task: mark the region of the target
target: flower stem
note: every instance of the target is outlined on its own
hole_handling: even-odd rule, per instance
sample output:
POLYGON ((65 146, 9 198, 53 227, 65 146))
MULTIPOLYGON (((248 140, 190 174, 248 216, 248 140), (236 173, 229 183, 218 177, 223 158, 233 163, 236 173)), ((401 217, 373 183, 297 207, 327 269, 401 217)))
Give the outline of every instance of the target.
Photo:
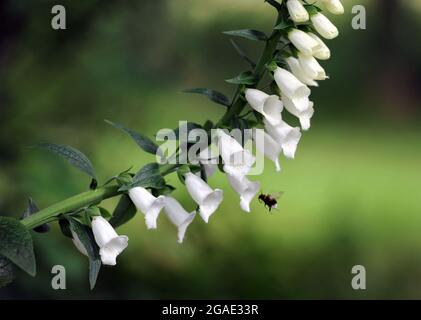
POLYGON ((44 209, 22 220, 21 223, 27 227, 28 229, 32 229, 43 224, 51 222, 55 220, 58 216, 67 212, 71 212, 94 203, 99 203, 104 200, 110 198, 120 195, 122 192, 118 191, 119 186, 109 186, 107 187, 102 187, 95 190, 88 191, 69 198, 44 209))
MULTIPOLYGON (((121 195, 124 192, 118 191, 119 186, 105 186, 97 189, 85 192, 74 196, 57 203, 42 210, 22 220, 21 223, 29 229, 32 229, 43 224, 51 222, 55 220, 62 214, 74 211, 89 205, 102 202, 101 201, 121 195)), ((255 68, 254 73, 257 80, 256 86, 260 81, 264 74, 266 65, 272 59, 282 35, 281 31, 275 29, 266 42, 264 50, 255 68)), ((236 98, 232 105, 218 123, 217 127, 225 124, 229 124, 233 116, 240 114, 246 105, 246 101, 241 96, 242 91, 241 84, 237 90, 236 98)), ((164 176, 175 171, 179 165, 175 164, 166 164, 161 169, 161 174, 164 176)), ((281 12, 279 12, 276 25, 280 23, 283 18, 281 12)))

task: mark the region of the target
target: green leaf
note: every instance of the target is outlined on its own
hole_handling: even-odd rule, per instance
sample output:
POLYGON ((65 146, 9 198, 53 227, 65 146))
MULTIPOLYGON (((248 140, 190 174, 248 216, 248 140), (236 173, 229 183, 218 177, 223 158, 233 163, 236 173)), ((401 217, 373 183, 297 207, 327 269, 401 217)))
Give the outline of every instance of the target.
POLYGON ((306 9, 310 16, 318 13, 319 12, 323 11, 322 10, 321 8, 315 5, 311 4, 308 4, 304 5, 305 8, 306 9))
POLYGON ((279 24, 274 27, 274 29, 279 30, 286 30, 292 27, 294 27, 294 26, 293 22, 284 20, 279 23, 279 24))
POLYGON ((12 262, 6 258, 2 256, 0 256, 0 288, 6 286, 10 283, 15 279, 15 270, 14 266, 12 262))
POLYGON ((85 248, 88 254, 89 262, 89 279, 91 291, 95 286, 97 279, 101 266, 101 259, 99 253, 99 248, 95 241, 92 231, 90 228, 82 224, 73 218, 69 218, 70 228, 77 236, 85 248))
POLYGON ((226 80, 226 82, 233 84, 254 85, 257 81, 257 80, 253 73, 249 71, 246 72, 242 72, 241 74, 234 78, 226 80))
POLYGON ((262 32, 257 30, 249 29, 243 29, 241 30, 225 31, 224 34, 245 38, 250 40, 259 41, 265 41, 268 39, 265 33, 262 32))
POLYGON ((70 225, 68 220, 64 218, 60 219, 59 220, 59 225, 62 233, 67 237, 72 239, 73 238, 70 230, 70 225))
POLYGON ((13 218, 0 216, 0 254, 11 261, 30 275, 35 276, 36 272, 36 265, 32 238, 30 233, 23 224, 21 224, 18 220, 13 218))
POLYGON ((203 88, 194 88, 192 89, 187 89, 182 91, 185 93, 190 93, 201 94, 206 96, 212 101, 218 104, 228 107, 230 106, 230 102, 228 98, 223 94, 217 91, 211 89, 203 88))
MULTIPOLYGON (((28 201, 28 205, 22 216, 22 219, 26 218, 35 213, 39 211, 39 208, 31 197, 29 197, 28 201)), ((42 225, 37 227, 33 229, 36 232, 41 233, 45 233, 49 231, 50 230, 50 226, 48 224, 44 224, 42 225)))
POLYGON ((136 142, 138 146, 144 150, 144 151, 154 155, 158 154, 159 156, 163 156, 162 152, 157 144, 147 137, 137 132, 130 129, 126 128, 120 124, 115 123, 108 120, 104 121, 116 128, 121 130, 126 133, 136 142))
POLYGON ((256 67, 256 63, 250 58, 248 56, 239 46, 234 40, 230 39, 230 41, 233 46, 237 52, 244 60, 248 62, 253 69, 256 67))
POLYGON ((159 165, 156 163, 150 163, 141 168, 137 173, 133 179, 133 183, 131 184, 122 186, 119 190, 124 191, 130 190, 132 188, 140 186, 146 188, 151 188, 160 189, 165 186, 165 180, 162 175, 159 169, 159 165))
POLYGON ((135 206, 129 197, 129 196, 124 194, 121 197, 112 215, 112 217, 109 221, 111 225, 115 228, 116 228, 124 224, 130 220, 135 216, 137 210, 135 206))
POLYGON ((102 217, 106 219, 108 219, 112 217, 112 214, 106 209, 102 207, 98 207, 99 210, 102 217))
POLYGON ((156 197, 162 195, 166 196, 171 194, 176 188, 170 185, 166 185, 166 186, 160 189, 152 189, 152 194, 156 197))
POLYGON ((96 180, 96 178, 92 164, 85 154, 74 148, 66 145, 47 143, 43 143, 35 146, 35 147, 47 150, 60 156, 67 160, 71 164, 90 176, 92 178, 96 180))

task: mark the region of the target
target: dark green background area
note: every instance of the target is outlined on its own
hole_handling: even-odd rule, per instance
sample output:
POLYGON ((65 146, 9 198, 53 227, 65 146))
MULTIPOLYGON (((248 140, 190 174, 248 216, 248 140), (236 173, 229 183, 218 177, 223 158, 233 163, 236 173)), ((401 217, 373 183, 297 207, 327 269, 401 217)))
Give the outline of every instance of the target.
MULTIPOLYGON (((340 38, 327 42, 332 51, 332 59, 322 63, 331 77, 312 92, 316 111, 310 131, 304 134, 294 161, 282 160, 283 172, 275 174, 273 163, 267 161, 264 175, 251 178, 261 180, 263 192, 284 191, 278 210, 271 215, 256 200, 252 204, 252 214, 240 211, 238 197, 229 187, 224 175, 218 174, 210 180, 211 185, 225 189, 225 200, 208 225, 198 219, 192 224, 182 245, 177 245, 175 229, 162 214, 157 231, 147 231, 141 214, 118 231, 130 237, 128 249, 120 256, 116 268, 103 267, 95 291, 89 291, 88 262, 59 231, 56 224, 48 235, 34 235, 38 270, 36 279, 19 272, 16 283, 0 290, 0 298, 348 298, 421 298, 421 212, 420 47, 419 43, 421 8, 418 1, 364 1, 367 11, 367 30, 353 30, 351 8, 357 1, 345 1, 346 15, 340 16, 327 15, 339 26, 340 38), (65 266, 67 271, 67 291, 51 290, 51 267, 57 264, 65 266), (351 289, 351 267, 358 264, 367 268, 367 290, 363 292, 351 289)), ((110 119, 152 136, 161 128, 176 127, 179 119, 202 123, 207 119, 218 120, 225 110, 199 96, 180 93, 184 88, 209 87, 233 96, 235 87, 224 82, 247 68, 221 31, 248 28, 269 32, 275 18, 273 10, 261 0, 199 0, 80 1, 2 0, 0 6, 0 214, 18 217, 24 210, 27 197, 32 196, 41 208, 87 189, 90 180, 60 159, 28 147, 45 141, 72 145, 86 153, 92 161, 101 182, 133 165, 137 169, 154 158, 141 151, 128 137, 104 123, 103 119, 110 119), (63 4, 67 10, 67 31, 54 31, 50 25, 52 4, 63 4)), ((169 181, 178 187, 175 196, 190 210, 195 205, 173 175, 169 181)), ((262 47, 260 43, 237 40, 251 56, 257 58, 262 47)), ((112 209, 116 201, 106 201, 106 207, 112 209)))

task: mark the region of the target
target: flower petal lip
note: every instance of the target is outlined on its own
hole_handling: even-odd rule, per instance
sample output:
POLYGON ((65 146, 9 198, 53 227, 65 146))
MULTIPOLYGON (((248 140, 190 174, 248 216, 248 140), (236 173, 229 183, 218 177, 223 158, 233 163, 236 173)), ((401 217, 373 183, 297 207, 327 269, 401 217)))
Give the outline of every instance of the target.
POLYGON ((299 0, 287 0, 286 4, 290 16, 293 21, 298 23, 303 22, 305 22, 309 20, 309 15, 307 11, 299 0))
POLYGON ((286 157, 290 159, 294 159, 297 146, 301 137, 301 133, 299 128, 290 126, 286 122, 282 122, 280 125, 274 126, 270 125, 268 122, 264 121, 266 130, 272 137, 275 141, 281 144, 283 152, 286 157))
POLYGON ((321 13, 317 13, 317 14, 312 15, 310 19, 313 24, 314 27, 319 34, 323 37, 327 39, 331 39, 336 38, 339 34, 339 32, 335 25, 325 16, 321 13))
POLYGON ((235 191, 240 194, 240 206, 242 210, 246 212, 250 212, 250 203, 259 191, 260 189, 260 182, 252 182, 245 176, 240 177, 228 174, 227 176, 230 184, 235 191))
POLYGON ((193 199, 200 207, 199 213, 205 222, 208 223, 209 218, 216 210, 219 206, 223 199, 223 194, 222 190, 218 189, 214 190, 204 181, 199 177, 191 173, 187 173, 185 177, 185 181, 186 187, 189 193, 193 199))
POLYGON ((246 89, 245 94, 246 99, 251 107, 255 110, 260 113, 271 123, 275 125, 281 121, 282 119, 281 113, 283 109, 283 105, 278 96, 274 95, 269 96, 269 95, 259 90, 255 89, 246 89))
POLYGON ((129 196, 135 205, 138 210, 142 212, 145 216, 145 222, 148 229, 157 229, 157 219, 161 210, 164 206, 164 196, 154 197, 149 191, 142 187, 136 187, 129 190, 129 196))
POLYGON ((313 56, 309 56, 302 53, 298 53, 298 57, 299 63, 306 76, 309 78, 317 80, 324 80, 328 78, 326 75, 325 71, 313 56))
POLYGON ((308 107, 304 110, 300 110, 295 106, 294 102, 287 97, 283 95, 282 98, 284 105, 288 112, 289 112, 293 115, 299 118, 301 126, 304 131, 308 130, 310 127, 310 120, 312 117, 314 113, 314 109, 313 107, 314 105, 312 101, 309 101, 308 107))
POLYGON ((331 55, 330 49, 328 47, 318 36, 313 33, 309 32, 308 35, 313 38, 313 39, 319 43, 319 47, 315 50, 313 52, 313 56, 318 59, 321 60, 326 60, 330 59, 331 55))
POLYGON ((195 211, 188 213, 181 205, 177 200, 171 197, 167 196, 165 199, 165 211, 167 215, 170 220, 178 229, 178 242, 181 243, 183 242, 187 228, 194 219, 196 215, 195 211))
POLYGON ((301 30, 297 29, 292 29, 292 30, 288 32, 288 38, 297 49, 302 52, 309 55, 312 55, 314 51, 318 49, 319 45, 319 43, 311 37, 305 32, 301 30))
POLYGON ((106 246, 101 247, 99 252, 101 257, 101 260, 104 265, 108 265, 112 266, 116 265, 116 259, 119 254, 128 246, 128 237, 126 236, 120 236, 115 238, 114 238, 105 245, 106 246))
POLYGON ((296 76, 298 80, 307 85, 312 86, 318 87, 318 83, 306 75, 303 70, 297 58, 293 57, 289 57, 285 59, 285 60, 290 68, 292 73, 296 76))
POLYGON ((103 264, 108 265, 116 265, 116 257, 127 247, 128 243, 128 237, 123 235, 124 236, 119 236, 111 225, 107 220, 100 216, 95 216, 92 221, 92 229, 94 236, 96 242, 100 249, 100 253, 101 259, 103 264))

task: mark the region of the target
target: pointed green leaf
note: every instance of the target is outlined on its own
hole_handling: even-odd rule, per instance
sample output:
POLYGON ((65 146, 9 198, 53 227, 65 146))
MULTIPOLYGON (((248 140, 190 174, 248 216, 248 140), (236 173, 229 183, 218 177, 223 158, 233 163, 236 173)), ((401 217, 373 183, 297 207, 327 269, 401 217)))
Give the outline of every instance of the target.
POLYGON ((228 107, 230 106, 230 102, 228 98, 223 94, 217 91, 211 89, 203 88, 194 88, 192 89, 187 89, 182 92, 187 93, 192 93, 201 94, 206 96, 212 101, 218 104, 228 107))
POLYGON ((0 216, 0 254, 34 277, 36 273, 36 265, 32 238, 30 233, 23 224, 21 224, 18 220, 13 218, 0 216))
POLYGON ((241 30, 225 31, 224 34, 245 38, 250 40, 259 41, 265 41, 268 39, 265 33, 262 32, 257 30, 249 29, 243 29, 241 30))
POLYGON ((248 62, 253 69, 255 68, 256 64, 252 59, 248 57, 248 56, 240 47, 234 40, 230 39, 230 41, 233 46, 236 50, 239 55, 246 61, 248 62))
POLYGON ((226 80, 226 82, 233 84, 253 85, 257 82, 257 80, 253 73, 249 71, 245 72, 243 72, 236 77, 231 79, 226 80))
POLYGON ((71 164, 90 176, 91 177, 96 180, 96 178, 92 164, 85 154, 74 148, 66 145, 47 143, 43 143, 35 146, 35 147, 47 150, 60 156, 67 160, 71 164))
POLYGON ((146 188, 151 188, 160 189, 165 186, 165 180, 162 175, 159 169, 159 164, 155 163, 150 163, 141 168, 137 173, 133 179, 133 184, 123 186, 118 190, 122 191, 126 191, 138 186, 146 188))
POLYGON ((6 286, 10 283, 15 279, 15 269, 12 262, 6 258, 2 256, 0 256, 0 288, 6 286))
POLYGON ((69 218, 70 229, 75 233, 85 248, 88 254, 89 262, 89 279, 91 291, 95 286, 97 279, 101 266, 101 259, 99 253, 99 248, 95 241, 92 231, 90 228, 82 224, 73 218, 69 218))
POLYGON ((108 120, 104 121, 116 128, 121 130, 129 135, 136 143, 136 144, 146 152, 156 155, 157 154, 161 156, 163 155, 162 152, 157 144, 147 137, 133 130, 127 128, 120 124, 112 122, 108 120))
MULTIPOLYGON (((28 206, 22 216, 22 219, 26 218, 35 213, 39 211, 39 209, 38 207, 32 198, 30 197, 28 200, 28 206)), ((36 232, 41 233, 45 233, 49 231, 50 230, 50 226, 48 224, 44 224, 42 225, 37 227, 33 229, 36 232)))
POLYGON ((128 195, 122 195, 112 215, 112 217, 109 221, 111 225, 115 228, 116 228, 124 224, 132 219, 135 215, 137 210, 135 206, 131 200, 128 195))

